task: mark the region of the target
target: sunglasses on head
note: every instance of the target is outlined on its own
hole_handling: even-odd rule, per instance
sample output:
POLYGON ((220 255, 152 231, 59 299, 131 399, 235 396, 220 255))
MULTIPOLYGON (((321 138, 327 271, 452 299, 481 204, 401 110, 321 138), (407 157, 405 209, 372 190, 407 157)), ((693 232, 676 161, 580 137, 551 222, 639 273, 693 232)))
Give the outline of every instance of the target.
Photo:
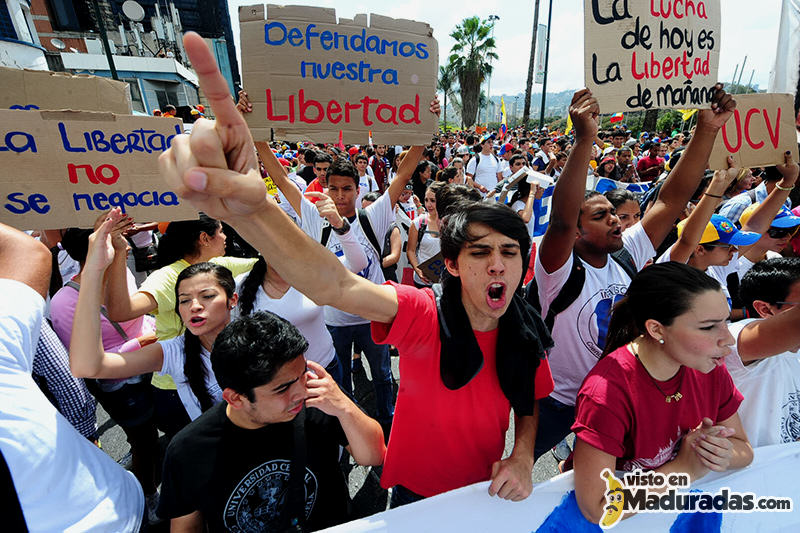
POLYGON ((780 228, 772 227, 767 231, 768 237, 775 239, 779 239, 783 238, 787 236, 793 236, 797 233, 799 226, 792 228, 780 228))

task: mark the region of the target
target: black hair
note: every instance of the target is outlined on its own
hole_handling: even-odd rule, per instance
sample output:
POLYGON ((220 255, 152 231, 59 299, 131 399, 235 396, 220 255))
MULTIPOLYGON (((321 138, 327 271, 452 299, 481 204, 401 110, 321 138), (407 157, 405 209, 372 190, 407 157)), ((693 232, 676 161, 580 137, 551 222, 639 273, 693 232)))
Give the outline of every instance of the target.
MULTIPOLYGON (((603 196, 603 194, 597 191, 593 190, 585 191, 583 204, 592 198, 599 196, 603 196)), ((577 224, 580 229, 581 226, 580 217, 583 211, 583 205, 582 205, 578 215, 578 220, 577 224)))
POLYGON ((312 165, 312 167, 315 161, 316 161, 317 151, 311 148, 304 150, 303 153, 304 159, 307 165, 312 165))
POLYGON ((157 254, 159 268, 164 267, 188 256, 196 255, 198 250, 198 240, 202 232, 212 237, 221 226, 220 222, 201 213, 199 220, 169 222, 166 231, 159 240, 157 254))
POLYGON ((518 283, 523 281, 530 249, 531 239, 526 226, 519 215, 504 204, 479 202, 466 202, 456 205, 457 209, 450 209, 440 229, 441 251, 443 258, 455 261, 461 250, 466 244, 476 241, 479 237, 471 233, 470 224, 483 224, 494 230, 519 243, 522 266, 522 275, 518 283))
POLYGON ((245 316, 252 313, 256 296, 259 288, 262 284, 267 273, 267 264, 263 256, 259 256, 258 259, 242 284, 239 292, 238 307, 239 305, 240 316, 245 316))
POLYGON ((435 192, 436 197, 437 211, 440 218, 444 218, 448 213, 451 206, 461 201, 474 202, 478 202, 482 200, 481 194, 475 188, 460 184, 448 184, 435 192))
POLYGON ((794 257, 781 257, 758 262, 744 275, 740 282, 739 289, 739 298, 753 316, 758 316, 753 306, 754 300, 760 300, 773 305, 780 301, 785 301, 793 283, 800 280, 800 258, 794 257))
POLYGON ((354 182, 357 189, 359 186, 359 175, 353 163, 349 159, 342 157, 337 157, 329 167, 326 175, 329 181, 331 176, 335 176, 350 177, 354 182))
POLYGON ((509 160, 509 166, 513 166, 517 160, 523 160, 524 164, 527 160, 525 156, 521 154, 517 154, 512 156, 509 160))
POLYGON ((468 134, 465 140, 465 144, 469 145, 470 146, 474 144, 476 139, 475 140, 475 136, 470 134, 469 136, 468 134))
MULTIPOLYGON (((183 370, 188 384, 199 402, 202 411, 206 411, 214 404, 205 384, 206 370, 201 359, 201 340, 187 329, 184 333, 184 351, 185 357, 183 370)), ((179 302, 178 292, 181 282, 201 274, 213 274, 218 284, 224 289, 228 299, 233 297, 235 290, 235 283, 231 271, 223 266, 208 262, 202 262, 189 266, 179 274, 175 284, 175 309, 178 314, 179 302)))
POLYGON ((607 340, 603 353, 603 357, 638 337, 646 333, 645 322, 651 319, 656 320, 665 326, 671 325, 675 318, 689 310, 695 297, 708 291, 721 290, 720 284, 705 273, 688 265, 676 262, 667 262, 649 266, 640 271, 632 280, 625 295, 614 307, 609 324, 607 340))
POLYGON ((411 182, 421 182, 421 175, 426 169, 430 168, 430 163, 426 160, 421 160, 417 165, 412 175, 411 182))
POLYGON ((776 182, 782 179, 783 175, 778 171, 777 167, 773 166, 765 167, 765 171, 761 174, 763 181, 768 182, 776 182))
POLYGON ((327 152, 316 151, 314 158, 314 164, 319 163, 328 163, 333 164, 333 159, 330 154, 326 153, 327 152))
POLYGON ((623 204, 628 201, 632 201, 638 204, 638 200, 635 194, 630 191, 626 189, 613 189, 605 192, 604 195, 611 203, 615 209, 619 207, 623 204))
POLYGON ((524 179, 518 183, 517 189, 513 194, 509 203, 509 205, 513 205, 516 201, 524 199, 528 197, 530 193, 531 189, 531 184, 526 180, 524 179))
POLYGON ((260 311, 250 315, 242 317, 226 326, 216 339, 211 355, 212 368, 221 389, 229 388, 247 397, 250 402, 255 402, 254 388, 267 384, 284 365, 303 355, 308 350, 308 342, 294 325, 271 312, 260 311))
POLYGON ((380 193, 379 193, 375 191, 371 191, 366 193, 362 196, 362 201, 367 200, 365 201, 373 202, 377 201, 380 197, 380 193))
POLYGON ((354 159, 354 162, 357 162, 361 160, 368 162, 369 159, 368 158, 365 154, 361 153, 360 153, 356 155, 354 159))
POLYGON ((452 166, 448 166, 437 174, 436 179, 437 181, 441 181, 445 183, 449 183, 451 179, 455 179, 458 173, 458 169, 452 166))
POLYGON ((64 233, 61 240, 61 244, 63 248, 72 259, 82 264, 86 261, 87 253, 88 255, 89 237, 94 231, 90 229, 68 228, 64 233))

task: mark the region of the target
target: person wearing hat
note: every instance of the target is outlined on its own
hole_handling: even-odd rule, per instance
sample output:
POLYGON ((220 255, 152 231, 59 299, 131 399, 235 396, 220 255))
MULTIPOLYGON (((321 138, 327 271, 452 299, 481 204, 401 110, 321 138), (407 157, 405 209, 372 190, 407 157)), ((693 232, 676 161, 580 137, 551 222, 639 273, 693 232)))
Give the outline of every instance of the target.
POLYGON ((613 155, 608 155, 603 158, 597 168, 597 174, 602 177, 613 179, 614 171, 616 168, 616 160, 613 155))
MULTIPOLYGON (((781 257, 781 252, 785 249, 800 227, 800 217, 794 214, 783 204, 767 230, 757 242, 745 254, 740 254, 739 269, 739 275, 740 279, 757 263, 766 259, 771 259, 781 257)), ((748 224, 749 220, 761 204, 753 204, 745 210, 740 218, 740 222, 743 226, 748 224)))
POLYGON ((486 133, 480 140, 481 151, 474 156, 468 163, 466 168, 467 184, 477 188, 485 196, 489 190, 493 190, 497 183, 502 180, 502 170, 499 160, 492 150, 493 146, 493 142, 491 134, 486 133))
MULTIPOLYGON (((759 203, 764 201, 770 193, 772 193, 776 187, 784 186, 782 180, 784 176, 782 170, 783 166, 775 166, 771 167, 767 167, 762 174, 763 179, 761 183, 753 189, 744 191, 727 199, 719 209, 719 213, 725 216, 730 220, 738 222, 741 215, 747 207, 754 203, 759 203)), ((787 198, 785 204, 787 208, 792 209, 791 201, 787 198)))
MULTIPOLYGON (((732 158, 728 158, 729 168, 725 171, 716 171, 708 187, 697 206, 687 219, 678 224, 678 241, 659 258, 657 262, 673 261, 684 262, 707 273, 721 284, 730 304, 738 303, 731 296, 737 297, 736 291, 730 293, 728 275, 735 274, 738 283, 739 258, 748 253, 750 247, 760 239, 762 233, 766 232, 797 178, 799 167, 792 160, 791 156, 787 156, 785 168, 785 182, 788 190, 784 191, 777 189, 756 209, 748 219, 742 230, 738 230, 733 222, 721 215, 713 213, 722 196, 721 192, 738 176, 740 169, 734 168, 732 158)), ((741 319, 746 314, 736 305, 731 314, 731 320, 741 319)))
POLYGON ((500 164, 501 166, 501 173, 504 179, 511 175, 510 168, 510 160, 514 154, 515 149, 512 143, 509 142, 504 144, 500 147, 499 154, 501 158, 500 164))

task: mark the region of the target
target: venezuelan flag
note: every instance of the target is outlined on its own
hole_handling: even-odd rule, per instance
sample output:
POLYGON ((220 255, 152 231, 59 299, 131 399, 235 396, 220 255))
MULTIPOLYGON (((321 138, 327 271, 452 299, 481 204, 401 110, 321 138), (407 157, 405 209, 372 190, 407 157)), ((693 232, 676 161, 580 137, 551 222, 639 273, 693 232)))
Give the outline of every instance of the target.
POLYGON ((610 122, 613 123, 622 122, 624 118, 624 114, 620 112, 621 113, 616 113, 610 117, 610 122))

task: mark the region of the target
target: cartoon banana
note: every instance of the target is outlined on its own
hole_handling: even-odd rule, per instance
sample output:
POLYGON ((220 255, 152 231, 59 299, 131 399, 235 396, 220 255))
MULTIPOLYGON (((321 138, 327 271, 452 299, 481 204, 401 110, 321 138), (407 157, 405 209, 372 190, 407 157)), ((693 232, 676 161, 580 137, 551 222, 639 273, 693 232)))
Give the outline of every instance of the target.
POLYGON ((601 477, 605 480, 607 489, 605 496, 607 504, 605 508, 605 512, 599 524, 602 529, 609 529, 618 523, 622 518, 624 503, 624 495, 622 483, 614 474, 610 469, 606 468, 601 472, 601 477))

